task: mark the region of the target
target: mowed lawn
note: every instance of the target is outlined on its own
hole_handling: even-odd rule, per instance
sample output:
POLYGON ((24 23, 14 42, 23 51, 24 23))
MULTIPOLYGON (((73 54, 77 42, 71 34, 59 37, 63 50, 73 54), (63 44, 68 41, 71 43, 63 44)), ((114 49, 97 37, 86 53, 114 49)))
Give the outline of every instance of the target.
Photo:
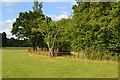
POLYGON ((45 56, 36 56, 38 55, 28 53, 27 50, 29 48, 6 48, 2 50, 2 77, 5 78, 118 78, 118 63, 104 62, 99 62, 89 61, 79 60, 63 58, 52 58, 45 56))

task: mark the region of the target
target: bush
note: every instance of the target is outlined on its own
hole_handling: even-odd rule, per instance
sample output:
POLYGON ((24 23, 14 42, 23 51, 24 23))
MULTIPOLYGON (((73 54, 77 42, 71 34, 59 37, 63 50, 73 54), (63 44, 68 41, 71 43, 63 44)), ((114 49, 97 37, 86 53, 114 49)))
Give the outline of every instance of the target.
POLYGON ((88 59, 95 60, 107 60, 118 61, 118 58, 120 58, 120 55, 117 53, 113 53, 115 52, 108 50, 110 49, 104 50, 106 49, 94 49, 89 47, 89 48, 84 49, 84 53, 86 58, 88 59))

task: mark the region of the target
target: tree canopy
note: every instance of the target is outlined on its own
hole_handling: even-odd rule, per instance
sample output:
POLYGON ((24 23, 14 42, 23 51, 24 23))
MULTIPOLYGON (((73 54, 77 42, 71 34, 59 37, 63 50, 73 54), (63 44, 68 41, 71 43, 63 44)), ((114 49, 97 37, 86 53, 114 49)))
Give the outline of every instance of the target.
POLYGON ((42 7, 43 7, 42 2, 40 4, 39 2, 35 0, 34 2, 33 11, 23 12, 19 13, 19 18, 17 18, 13 25, 12 34, 14 34, 20 38, 25 38, 30 40, 35 51, 36 49, 37 51, 37 47, 43 47, 47 46, 50 52, 50 56, 54 56, 54 50, 57 49, 76 49, 80 50, 81 49, 85 49, 90 48, 94 50, 107 49, 119 49, 120 47, 120 36, 119 38, 120 32, 120 26, 119 28, 120 22, 120 13, 119 6, 120 6, 119 2, 77 2, 77 4, 72 7, 73 11, 73 14, 71 18, 66 19, 62 19, 58 21, 55 21, 53 20, 49 17, 43 14, 42 7))
POLYGON ((35 51, 37 48, 37 47, 41 47, 45 46, 43 45, 44 41, 43 40, 43 35, 42 37, 40 32, 32 32, 32 28, 38 28, 38 23, 37 19, 40 17, 43 17, 40 19, 44 20, 45 16, 43 14, 42 9, 41 11, 42 7, 42 3, 37 2, 39 1, 34 1, 33 11, 20 12, 19 15, 19 19, 18 17, 14 23, 13 22, 13 27, 11 32, 17 36, 19 37, 17 38, 25 38, 30 39, 31 42, 35 51))
POLYGON ((78 42, 78 47, 84 48, 86 47, 101 48, 108 49, 106 48, 111 49, 119 48, 120 47, 119 42, 120 44, 120 39, 118 35, 119 35, 120 29, 119 25, 120 23, 119 7, 119 3, 117 2, 101 2, 103 3, 99 2, 77 2, 77 5, 74 5, 73 8, 74 12, 72 13, 74 14, 73 16, 74 22, 75 33, 80 35, 75 35, 76 37, 75 36, 75 41, 78 42))

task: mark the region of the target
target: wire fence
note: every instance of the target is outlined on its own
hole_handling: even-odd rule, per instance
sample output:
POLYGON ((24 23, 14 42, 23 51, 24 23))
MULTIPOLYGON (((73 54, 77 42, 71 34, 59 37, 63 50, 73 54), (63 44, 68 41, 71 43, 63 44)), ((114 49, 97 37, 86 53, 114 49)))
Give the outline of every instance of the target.
MULTIPOLYGON (((118 49, 112 49, 108 51, 108 49, 104 50, 105 49, 100 50, 96 51, 98 50, 87 49, 89 50, 84 50, 70 49, 58 49, 60 50, 55 50, 54 53, 54 57, 60 57, 73 58, 82 59, 97 60, 113 61, 119 61, 120 59, 120 50, 118 49)), ((28 52, 35 54, 40 55, 50 56, 50 54, 48 50, 47 49, 43 50, 39 50, 35 51, 33 49, 29 49, 28 52)))

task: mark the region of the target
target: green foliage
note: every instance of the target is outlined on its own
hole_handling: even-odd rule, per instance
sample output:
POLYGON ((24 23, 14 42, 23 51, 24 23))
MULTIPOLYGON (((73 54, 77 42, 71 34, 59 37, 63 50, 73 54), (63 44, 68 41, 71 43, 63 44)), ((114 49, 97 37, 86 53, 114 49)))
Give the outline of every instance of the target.
POLYGON ((1 41, 0 47, 31 47, 32 46, 29 39, 24 39, 22 40, 16 39, 12 37, 10 38, 11 39, 7 38, 7 34, 4 32, 2 33, 0 33, 0 43, 1 41))
MULTIPOLYGON (((74 12, 72 13, 74 14, 73 16, 74 26, 73 24, 74 29, 75 29, 73 33, 74 35, 72 42, 72 47, 76 48, 77 49, 81 48, 85 50, 87 52, 85 53, 88 59, 98 59, 96 58, 102 59, 103 56, 106 61, 109 57, 109 60, 112 56, 113 57, 110 53, 104 53, 99 52, 99 50, 104 49, 119 49, 120 47, 120 36, 119 38, 120 32, 120 26, 119 28, 120 23, 120 19, 119 6, 120 6, 119 2, 86 2, 77 2, 77 5, 74 5, 73 8, 74 12), (91 48, 90 50, 87 48, 91 48)), ((107 51, 110 52, 110 50, 107 51)))
POLYGON ((6 47, 7 45, 7 36, 5 32, 4 32, 1 34, 2 38, 2 47, 6 47))
POLYGON ((0 47, 2 47, 2 33, 0 33, 0 47))
MULTIPOLYGON (((72 7, 73 11, 73 15, 72 18, 64 19, 58 20, 60 21, 54 21, 50 19, 52 18, 45 16, 47 15, 43 15, 42 8, 42 3, 39 4, 38 0, 34 1, 33 11, 26 12, 22 12, 19 14, 19 18, 17 18, 15 23, 13 25, 12 33, 19 37, 23 38, 23 37, 31 40, 31 42, 34 48, 40 47, 44 47, 47 45, 51 54, 55 53, 54 52, 54 48, 55 50, 60 49, 75 49, 80 50, 82 49, 86 51, 86 56, 90 59, 102 59, 107 53, 104 56, 100 50, 104 49, 108 49, 109 53, 111 49, 119 49, 120 47, 120 36, 119 38, 120 32, 120 26, 119 28, 120 22, 120 16, 119 9, 120 5, 119 2, 77 2, 77 4, 72 7), (87 50, 91 47, 91 51, 87 50)), ((117 53, 119 53, 119 51, 114 51, 117 53)), ((109 54, 108 54, 109 56, 113 56, 109 54)))
POLYGON ((58 38, 58 36, 62 28, 62 27, 58 25, 56 21, 52 21, 51 18, 50 18, 46 16, 45 19, 46 20, 42 20, 41 16, 40 18, 39 16, 38 21, 39 21, 38 26, 40 28, 35 29, 37 28, 33 28, 32 31, 35 32, 41 32, 42 36, 44 37, 44 41, 47 45, 49 49, 51 56, 54 56, 54 49, 57 45, 59 36, 58 38))
POLYGON ((21 40, 15 39, 12 37, 13 38, 7 39, 7 47, 31 47, 32 46, 28 39, 21 40))
POLYGON ((71 49, 71 42, 72 36, 71 32, 73 29, 73 28, 72 24, 73 26, 72 19, 61 19, 61 20, 57 22, 57 26, 60 26, 61 27, 60 34, 59 32, 57 43, 58 41, 58 48, 63 49, 71 49))
POLYGON ((119 42, 120 44, 120 39, 118 35, 119 35, 120 30, 119 26, 120 22, 120 16, 118 12, 119 11, 118 7, 119 3, 117 2, 109 3, 111 2, 105 2, 107 3, 103 2, 102 3, 98 2, 93 2, 95 3, 91 2, 78 2, 78 4, 74 6, 73 7, 74 13, 73 11, 74 16, 73 14, 74 24, 75 22, 74 27, 76 30, 75 29, 75 34, 79 34, 80 35, 75 35, 76 37, 74 38, 77 43, 76 42, 75 45, 76 47, 76 44, 78 44, 78 46, 83 48, 88 47, 101 48, 106 49, 110 48, 111 49, 115 49, 120 47, 119 42))
POLYGON ((43 37, 40 32, 32 32, 32 28, 38 28, 38 23, 37 19, 40 17, 42 17, 42 20, 44 20, 45 16, 43 14, 41 9, 42 7, 42 3, 39 4, 38 1, 35 1, 34 4, 33 11, 23 12, 19 13, 19 19, 18 17, 14 23, 13 22, 13 27, 11 32, 17 36, 19 37, 17 38, 25 38, 30 39, 33 46, 33 48, 37 49, 35 48, 39 47, 43 47, 44 45, 43 46, 44 40, 43 42, 43 37))

